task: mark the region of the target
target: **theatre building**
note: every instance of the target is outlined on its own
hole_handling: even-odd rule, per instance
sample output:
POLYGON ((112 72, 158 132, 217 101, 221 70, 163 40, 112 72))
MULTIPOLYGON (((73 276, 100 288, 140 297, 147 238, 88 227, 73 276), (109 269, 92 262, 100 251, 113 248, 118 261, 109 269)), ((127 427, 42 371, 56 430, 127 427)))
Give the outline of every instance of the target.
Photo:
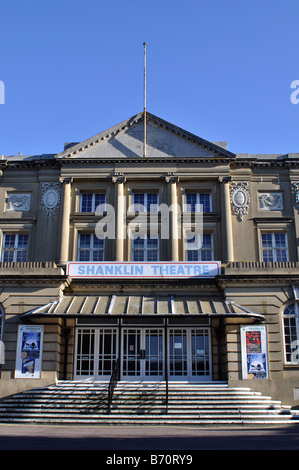
POLYGON ((70 383, 110 383, 113 374, 118 383, 224 384, 229 388, 249 388, 295 408, 299 405, 299 363, 297 353, 299 336, 299 154, 273 155, 234 154, 228 150, 225 142, 210 142, 149 113, 141 113, 80 143, 66 143, 62 153, 36 156, 3 156, 1 161, 0 206, 1 263, 0 268, 0 320, 1 358, 0 398, 66 381, 70 383))

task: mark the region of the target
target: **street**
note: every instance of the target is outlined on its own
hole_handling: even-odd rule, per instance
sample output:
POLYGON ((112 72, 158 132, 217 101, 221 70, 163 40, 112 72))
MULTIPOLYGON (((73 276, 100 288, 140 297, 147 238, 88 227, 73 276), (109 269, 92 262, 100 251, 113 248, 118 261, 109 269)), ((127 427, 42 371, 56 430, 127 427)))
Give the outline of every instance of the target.
MULTIPOLYGON (((0 424, 0 450, 80 450, 121 451, 131 451, 132 456, 139 451, 158 451, 163 454, 163 451, 167 451, 171 454, 176 453, 184 457, 188 451, 219 450, 299 450, 299 424, 279 427, 259 428, 205 428, 182 426, 175 427, 167 426, 150 427, 146 426, 49 426, 23 425, 8 425, 0 424)), ((111 452, 111 458, 115 455, 111 452)))

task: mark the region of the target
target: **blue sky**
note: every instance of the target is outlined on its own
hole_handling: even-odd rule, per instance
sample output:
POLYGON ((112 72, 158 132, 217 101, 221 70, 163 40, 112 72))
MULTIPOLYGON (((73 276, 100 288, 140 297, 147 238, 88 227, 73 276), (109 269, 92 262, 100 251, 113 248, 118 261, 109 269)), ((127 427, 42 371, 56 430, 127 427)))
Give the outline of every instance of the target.
POLYGON ((228 150, 238 153, 284 153, 299 152, 299 106, 291 103, 291 82, 299 79, 299 37, 298 32, 299 0, 252 0, 248 2, 240 0, 184 0, 119 1, 85 0, 3 0, 0 11, 1 46, 0 51, 0 80, 5 84, 5 104, 0 104, 0 154, 11 155, 21 152, 25 155, 61 152, 65 142, 80 142, 134 115, 143 110, 143 42, 147 42, 147 107, 148 111, 207 140, 228 142, 228 150))

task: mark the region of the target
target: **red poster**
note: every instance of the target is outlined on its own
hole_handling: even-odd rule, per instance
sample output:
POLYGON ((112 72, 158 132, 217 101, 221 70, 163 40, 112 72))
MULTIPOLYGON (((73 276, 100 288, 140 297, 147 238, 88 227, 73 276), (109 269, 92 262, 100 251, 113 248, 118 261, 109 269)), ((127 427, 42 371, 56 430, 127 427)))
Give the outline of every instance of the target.
POLYGON ((261 335, 260 331, 247 331, 246 334, 246 352, 249 353, 258 353, 262 352, 261 349, 261 335))

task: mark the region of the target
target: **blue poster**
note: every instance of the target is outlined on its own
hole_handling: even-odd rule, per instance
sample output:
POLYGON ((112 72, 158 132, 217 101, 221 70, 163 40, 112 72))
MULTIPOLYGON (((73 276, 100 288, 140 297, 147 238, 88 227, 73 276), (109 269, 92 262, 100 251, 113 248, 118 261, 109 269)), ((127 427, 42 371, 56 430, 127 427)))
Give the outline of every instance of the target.
POLYGON ((43 326, 27 326, 21 325, 19 328, 17 352, 15 378, 41 378, 42 350, 43 326))

